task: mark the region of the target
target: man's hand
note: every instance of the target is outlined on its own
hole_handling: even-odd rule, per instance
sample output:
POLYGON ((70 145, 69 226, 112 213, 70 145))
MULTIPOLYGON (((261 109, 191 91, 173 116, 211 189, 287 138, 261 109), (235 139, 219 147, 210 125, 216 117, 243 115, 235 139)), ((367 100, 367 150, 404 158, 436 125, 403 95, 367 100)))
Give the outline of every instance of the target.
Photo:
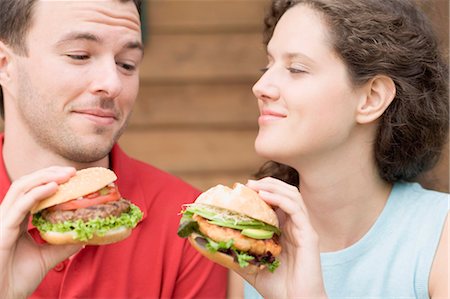
POLYGON ((0 206, 0 298, 25 298, 34 291, 50 269, 79 250, 80 245, 57 246, 36 244, 27 231, 29 211, 36 203, 56 192, 58 185, 66 181, 76 173, 75 169, 68 167, 50 167, 25 176, 13 182, 0 206))

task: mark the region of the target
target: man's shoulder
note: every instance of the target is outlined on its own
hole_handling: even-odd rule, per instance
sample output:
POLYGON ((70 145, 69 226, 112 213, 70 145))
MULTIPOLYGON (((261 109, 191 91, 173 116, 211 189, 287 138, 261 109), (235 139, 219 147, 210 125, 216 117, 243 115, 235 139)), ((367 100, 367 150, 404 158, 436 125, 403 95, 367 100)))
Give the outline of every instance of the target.
POLYGON ((130 158, 128 166, 128 170, 129 174, 133 176, 135 180, 143 181, 143 182, 147 183, 151 182, 163 185, 177 186, 179 188, 184 188, 188 190, 195 190, 195 188, 177 176, 143 161, 138 160, 130 158))
POLYGON ((183 180, 174 175, 167 172, 147 163, 128 156, 119 148, 115 148, 113 151, 112 161, 113 169, 118 177, 118 184, 121 189, 126 188, 127 192, 141 190, 146 197, 162 196, 169 197, 173 200, 176 198, 182 198, 186 201, 192 200, 199 194, 198 190, 183 180))

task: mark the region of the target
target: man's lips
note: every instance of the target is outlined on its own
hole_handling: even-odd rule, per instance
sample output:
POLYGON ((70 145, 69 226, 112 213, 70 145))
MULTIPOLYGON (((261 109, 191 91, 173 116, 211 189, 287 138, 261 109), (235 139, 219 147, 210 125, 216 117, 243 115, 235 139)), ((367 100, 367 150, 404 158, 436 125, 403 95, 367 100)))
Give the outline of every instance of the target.
POLYGON ((114 112, 110 110, 98 109, 78 109, 73 111, 73 112, 94 122, 101 125, 106 125, 111 124, 118 119, 117 114, 114 112))

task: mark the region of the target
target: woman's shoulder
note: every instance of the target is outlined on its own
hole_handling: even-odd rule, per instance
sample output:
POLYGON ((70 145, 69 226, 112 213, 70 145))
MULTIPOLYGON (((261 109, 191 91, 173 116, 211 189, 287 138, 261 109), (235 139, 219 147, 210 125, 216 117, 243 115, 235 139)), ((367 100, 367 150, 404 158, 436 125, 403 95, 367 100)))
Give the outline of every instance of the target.
POLYGON ((444 210, 448 211, 450 206, 450 194, 433 190, 423 188, 419 183, 398 182, 394 186, 391 195, 394 199, 399 201, 402 203, 407 203, 414 206, 421 207, 425 206, 429 208, 435 208, 444 210))

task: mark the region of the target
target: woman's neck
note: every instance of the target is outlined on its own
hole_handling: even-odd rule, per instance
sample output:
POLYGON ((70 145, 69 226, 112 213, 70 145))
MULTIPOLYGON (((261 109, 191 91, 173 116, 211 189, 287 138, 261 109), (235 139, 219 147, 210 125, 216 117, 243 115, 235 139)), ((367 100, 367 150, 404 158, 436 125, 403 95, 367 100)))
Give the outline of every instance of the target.
POLYGON ((301 167, 295 167, 300 175, 300 192, 307 207, 312 224, 319 235, 321 242, 321 252, 336 251, 348 247, 356 242, 364 236, 372 226, 384 208, 391 190, 392 186, 380 177, 375 163, 370 154, 357 156, 353 154, 338 160, 334 157, 328 161, 320 158, 320 163, 302 163, 301 167), (335 161, 332 165, 330 161, 335 161))
POLYGON ((392 185, 380 180, 376 182, 366 183, 355 178, 352 182, 342 182, 338 185, 331 185, 327 188, 314 189, 315 188, 302 183, 301 188, 301 192, 309 213, 313 226, 319 235, 321 241, 320 246, 322 252, 330 251, 334 251, 346 248, 358 241, 365 235, 375 222, 381 213, 386 203, 392 187, 392 185))

